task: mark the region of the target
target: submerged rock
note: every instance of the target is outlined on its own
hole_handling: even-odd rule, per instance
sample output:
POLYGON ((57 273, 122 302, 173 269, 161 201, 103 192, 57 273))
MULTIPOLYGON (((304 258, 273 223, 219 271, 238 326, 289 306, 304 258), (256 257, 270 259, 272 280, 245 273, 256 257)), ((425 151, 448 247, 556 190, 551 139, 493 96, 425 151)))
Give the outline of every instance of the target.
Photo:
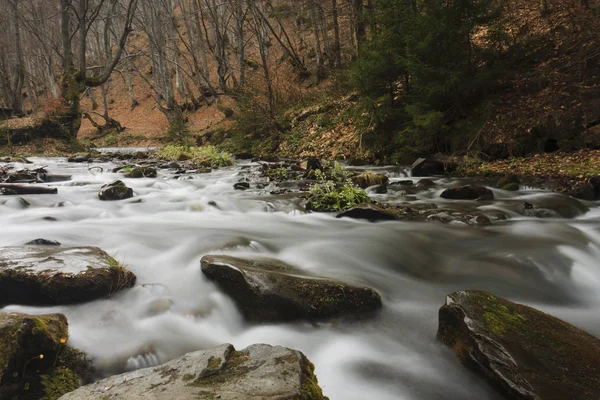
MULTIPOLYGON (((71 355, 81 353, 65 344, 68 338, 68 325, 66 317, 61 314, 38 315, 34 316, 17 313, 0 313, 0 399, 56 398, 79 387, 79 378, 69 366, 76 364, 75 358, 70 359, 71 355)), ((82 360, 87 361, 86 357, 82 355, 82 360)))
POLYGON ((239 182, 235 184, 233 186, 235 190, 248 190, 250 187, 250 183, 246 182, 239 182))
POLYGON ((444 190, 440 196, 445 199, 458 200, 493 200, 494 196, 493 192, 489 189, 483 186, 477 185, 468 185, 464 186, 451 188, 444 190))
POLYGON ((332 279, 311 275, 306 272, 277 260, 271 259, 247 260, 226 256, 204 256, 201 261, 202 272, 234 300, 241 312, 247 320, 261 322, 273 321, 318 320, 347 315, 352 316, 377 310, 382 306, 381 299, 378 293, 370 288, 353 286, 332 279))
POLYGON ((561 320, 529 307, 511 302, 482 291, 461 291, 449 295, 439 312, 438 339, 452 348, 462 363, 479 374, 499 390, 506 398, 534 400, 580 400, 600 398, 600 340, 593 336, 561 320))
POLYGON ((517 175, 512 174, 514 175, 508 175, 502 178, 497 182, 496 186, 501 189, 503 190, 512 191, 518 191, 520 187, 520 180, 517 175))
POLYGON ((138 399, 143 398, 159 400, 184 399, 206 399, 239 400, 247 399, 282 400, 287 399, 326 400, 314 374, 314 366, 301 352, 279 346, 257 344, 238 351, 228 343, 215 348, 190 353, 157 367, 148 368, 110 377, 90 385, 82 387, 59 398, 64 400, 138 399))
POLYGON ((133 190, 125 185, 121 180, 117 180, 104 185, 103 186, 98 194, 99 200, 110 201, 127 199, 133 197, 133 190))
POLYGON ((34 246, 17 246, 0 248, 0 306, 11 304, 46 305, 65 304, 89 301, 109 296, 122 289, 132 287, 136 279, 135 275, 126 269, 101 249, 93 247, 65 247, 32 245, 34 246))

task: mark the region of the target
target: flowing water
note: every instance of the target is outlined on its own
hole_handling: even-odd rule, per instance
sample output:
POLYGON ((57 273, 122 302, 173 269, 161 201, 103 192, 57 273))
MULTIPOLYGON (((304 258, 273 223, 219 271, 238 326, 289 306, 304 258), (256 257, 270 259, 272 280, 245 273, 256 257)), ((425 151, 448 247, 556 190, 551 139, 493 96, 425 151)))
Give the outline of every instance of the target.
MULTIPOLYGON (((88 164, 69 164, 63 159, 33 159, 36 165, 47 165, 50 173, 74 175, 71 181, 51 184, 59 188, 56 195, 22 196, 32 204, 26 208, 14 197, 0 197, 0 246, 18 245, 39 237, 56 240, 67 246, 97 246, 107 251, 137 275, 139 284, 108 299, 79 305, 44 308, 8 305, 4 310, 37 313, 63 312, 69 319, 71 344, 88 352, 104 375, 162 363, 188 352, 230 342, 240 349, 255 342, 282 345, 302 350, 314 363, 321 387, 332 400, 365 399, 497 399, 493 391, 459 364, 452 352, 436 341, 437 313, 447 294, 460 289, 480 289, 542 309, 600 337, 600 209, 590 202, 590 210, 572 219, 527 219, 514 210, 525 201, 552 207, 568 214, 587 208, 579 202, 560 195, 533 190, 512 193, 495 190, 496 202, 468 203, 486 212, 504 211, 510 218, 482 228, 434 223, 400 222, 373 223, 336 218, 327 214, 304 214, 295 196, 274 196, 267 191, 233 191, 233 184, 239 180, 243 165, 178 180, 162 171, 156 179, 122 179, 137 193, 134 199, 116 202, 101 202, 96 195, 101 185, 122 175, 110 172, 112 164, 93 164, 104 168, 88 170, 88 164), (357 322, 302 323, 251 325, 244 323, 231 300, 203 277, 198 263, 205 254, 226 254, 238 256, 264 255, 279 258, 298 267, 347 282, 374 287, 383 296, 384 310, 373 318, 357 322)), ((390 202, 443 203, 439 187, 412 197, 400 192, 373 196, 390 202)), ((395 180, 406 179, 402 169, 380 169, 395 180)), ((441 180, 447 187, 459 181, 441 180)))

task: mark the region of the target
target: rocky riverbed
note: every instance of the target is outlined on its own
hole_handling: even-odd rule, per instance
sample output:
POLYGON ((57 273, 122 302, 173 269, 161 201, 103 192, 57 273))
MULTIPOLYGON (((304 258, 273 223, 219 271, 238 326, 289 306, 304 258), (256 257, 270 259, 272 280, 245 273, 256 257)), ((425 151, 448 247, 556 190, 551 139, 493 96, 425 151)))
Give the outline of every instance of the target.
MULTIPOLYGON (((184 394, 243 398, 251 393, 228 385, 235 377, 263 380, 278 370, 281 378, 271 392, 251 396, 310 396, 298 398, 363 399, 496 399, 511 396, 487 369, 478 368, 468 359, 487 365, 483 357, 491 351, 472 351, 485 336, 518 361, 513 342, 521 340, 517 332, 534 332, 526 325, 539 320, 536 313, 501 298, 532 306, 566 321, 546 320, 567 332, 583 332, 570 347, 598 348, 600 296, 600 213, 599 204, 515 182, 409 175, 408 169, 397 167, 347 167, 313 161, 242 160, 229 167, 213 169, 193 164, 193 160, 152 160, 147 157, 78 155, 69 162, 64 158, 13 159, 1 164, 0 205, 0 286, 22 285, 38 295, 23 296, 21 290, 2 291, 0 313, 25 313, 35 337, 35 314, 64 314, 69 329, 42 339, 39 350, 56 358, 63 344, 83 350, 95 364, 92 379, 109 378, 66 398, 101 398, 165 385, 184 394), (487 303, 468 303, 455 291, 484 290, 487 303), (105 282, 86 291, 85 276, 105 282), (119 386, 122 379, 136 379, 139 383, 125 390, 119 386), (259 343, 296 349, 289 354, 277 347, 247 347, 259 343), (462 327, 464 317, 476 322, 462 327), (283 366, 272 361, 278 359, 290 361, 283 366), (298 374, 294 384, 284 378, 298 374), (256 374, 247 374, 246 362, 256 374)), ((598 393, 598 374, 585 367, 598 358, 598 350, 589 350, 587 365, 570 364, 572 360, 555 361, 564 353, 550 349, 540 360, 548 366, 543 382, 560 381, 560 393, 584 393, 579 398, 598 393), (590 378, 577 381, 557 372, 561 365, 590 378)), ((550 398, 528 372, 513 370, 524 398, 550 398)), ((6 366, 29 361, 35 354, 11 350, 6 366)), ((5 366, 1 387, 8 378, 13 389, 24 382, 5 366)))

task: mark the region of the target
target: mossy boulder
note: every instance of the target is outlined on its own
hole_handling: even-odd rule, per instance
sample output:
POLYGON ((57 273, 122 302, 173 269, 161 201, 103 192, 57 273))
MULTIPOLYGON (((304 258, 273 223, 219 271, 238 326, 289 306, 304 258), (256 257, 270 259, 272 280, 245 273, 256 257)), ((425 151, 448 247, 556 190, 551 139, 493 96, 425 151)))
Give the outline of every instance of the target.
POLYGON ((503 190, 512 191, 518 191, 520 187, 520 179, 515 175, 507 175, 499 180, 496 185, 499 188, 503 190))
POLYGON ((303 320, 320 320, 343 316, 356 316, 377 310, 382 306, 380 295, 371 288, 351 285, 331 279, 313 275, 277 260, 264 258, 265 259, 248 260, 225 256, 204 256, 201 261, 201 269, 205 276, 216 283, 222 290, 232 298, 244 316, 249 321, 261 322, 303 320))
POLYGON ((554 317, 532 308, 511 302, 482 291, 462 291, 448 295, 445 304, 439 311, 439 325, 437 338, 454 350, 460 362, 484 378, 508 399, 544 400, 577 400, 600 399, 600 340, 584 331, 554 317))
POLYGON ((133 197, 133 190, 125 185, 121 180, 117 180, 102 186, 100 191, 98 194, 99 199, 105 201, 111 201, 127 199, 133 197))
POLYGON ((138 166, 125 170, 125 176, 129 178, 145 178, 143 177, 152 178, 156 178, 157 174, 156 168, 149 166, 138 166))
POLYGON ((0 399, 24 399, 45 398, 54 400, 61 395, 73 390, 79 386, 79 378, 59 360, 60 353, 67 347, 66 343, 68 339, 68 325, 66 317, 61 314, 54 314, 33 316, 19 313, 0 313, 0 399), (68 374, 71 379, 60 384, 52 378, 60 368, 61 375, 68 374), (54 397, 44 390, 43 380, 54 382, 53 389, 54 397))
POLYGON ((68 304, 89 301, 110 296, 120 290, 134 286, 136 276, 127 270, 105 252, 98 248, 92 247, 25 246, 0 247, 0 307, 8 304, 47 305, 68 304))
POLYGON ((444 190, 440 196, 445 199, 456 200, 493 200, 494 196, 493 192, 489 189, 483 186, 477 185, 464 185, 466 186, 455 187, 444 190))
POLYGON ((251 399, 277 400, 286 399, 309 400, 326 400, 314 374, 314 366, 301 352, 283 347, 261 344, 253 345, 239 351, 228 343, 215 348, 190 353, 163 365, 114 376, 81 388, 60 398, 66 400, 134 399, 142 398, 155 399, 215 399, 228 400, 251 399))
POLYGON ((351 178, 353 183, 363 189, 373 186, 378 185, 386 185, 390 179, 386 176, 381 174, 376 174, 371 171, 366 171, 362 173, 351 178))

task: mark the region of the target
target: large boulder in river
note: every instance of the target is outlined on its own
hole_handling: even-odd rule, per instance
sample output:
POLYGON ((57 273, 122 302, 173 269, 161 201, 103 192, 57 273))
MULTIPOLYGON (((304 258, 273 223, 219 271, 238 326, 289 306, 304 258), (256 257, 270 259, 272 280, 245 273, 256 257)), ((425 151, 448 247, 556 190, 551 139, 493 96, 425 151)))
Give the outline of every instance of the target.
POLYGON ((125 185, 122 181, 117 180, 102 186, 98 196, 100 200, 109 201, 120 200, 127 199, 133 197, 133 190, 125 185))
POLYGON ((68 325, 66 317, 61 314, 40 315, 34 316, 17 313, 0 313, 0 399, 22 399, 45 398, 53 393, 43 390, 53 384, 55 378, 61 379, 64 391, 58 392, 58 396, 75 389, 79 386, 79 378, 70 370, 65 368, 58 359, 59 353, 67 347, 65 344, 68 338, 68 325))
POLYGON ((494 196, 493 192, 489 189, 483 186, 477 185, 467 185, 465 186, 455 187, 444 190, 440 196, 445 199, 458 200, 493 200, 494 196))
POLYGON ((134 274, 123 267, 113 258, 99 248, 89 247, 22 246, 0 248, 0 307, 9 304, 48 305, 65 304, 89 301, 110 296, 120 290, 134 285, 136 278, 134 274))
POLYGON ((245 399, 282 400, 287 399, 326 400, 314 374, 314 367, 301 352, 278 346, 272 346, 261 344, 250 346, 238 352, 232 345, 226 344, 215 348, 186 354, 161 366, 143 369, 120 375, 113 376, 60 397, 61 400, 142 399, 167 400, 202 399, 241 400, 245 399))
POLYGON ((273 321, 318 320, 341 316, 354 316, 379 309, 382 305, 381 299, 378 293, 370 288, 350 285, 334 280, 313 275, 277 260, 270 259, 247 260, 226 256, 204 256, 201 261, 202 272, 234 300, 241 312, 247 320, 261 322, 273 321))
POLYGON ((600 399, 600 340, 593 336, 565 322, 532 308, 505 300, 483 291, 461 291, 449 295, 439 312, 438 339, 452 348, 462 363, 480 375, 499 390, 506 398, 534 400, 579 400, 600 399))

